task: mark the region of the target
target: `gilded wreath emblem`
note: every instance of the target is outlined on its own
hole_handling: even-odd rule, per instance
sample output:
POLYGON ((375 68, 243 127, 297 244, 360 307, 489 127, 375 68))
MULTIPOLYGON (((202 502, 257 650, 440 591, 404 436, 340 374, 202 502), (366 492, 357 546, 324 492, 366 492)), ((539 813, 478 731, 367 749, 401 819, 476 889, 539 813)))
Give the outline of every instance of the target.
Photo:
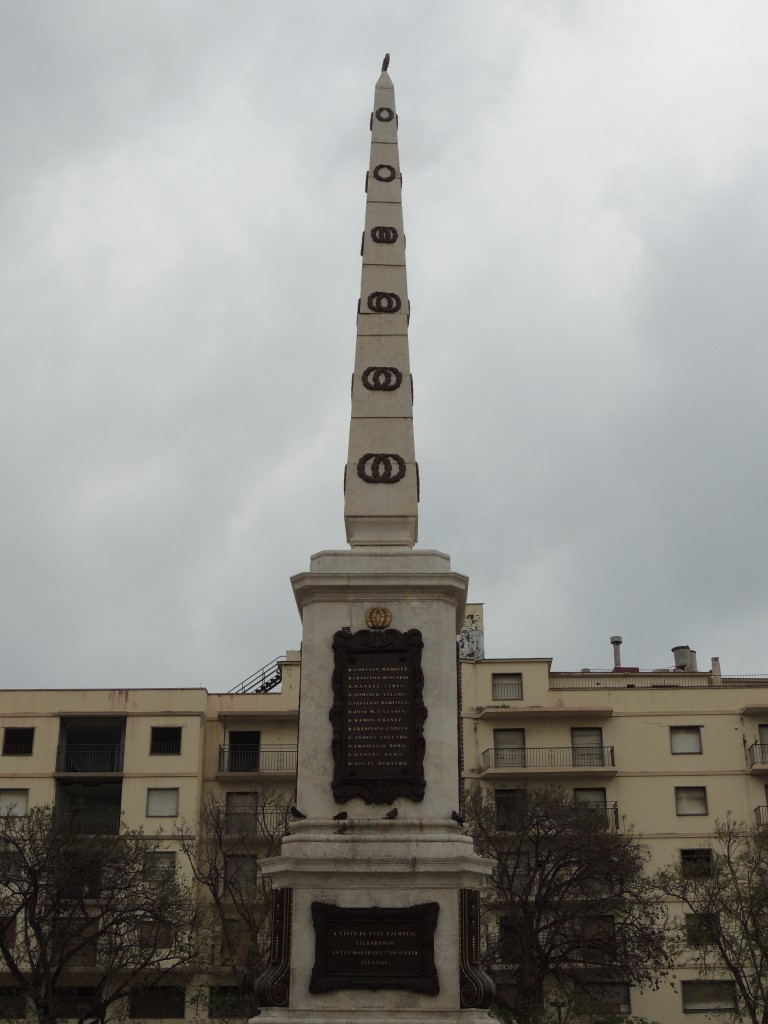
POLYGON ((391 625, 392 619, 391 612, 386 608, 369 608, 365 615, 365 621, 367 626, 371 629, 386 629, 391 625))

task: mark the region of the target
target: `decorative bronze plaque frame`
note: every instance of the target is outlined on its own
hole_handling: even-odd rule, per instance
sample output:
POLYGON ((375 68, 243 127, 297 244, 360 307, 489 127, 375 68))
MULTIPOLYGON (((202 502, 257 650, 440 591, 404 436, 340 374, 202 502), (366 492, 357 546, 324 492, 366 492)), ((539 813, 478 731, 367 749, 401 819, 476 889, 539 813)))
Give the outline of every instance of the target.
POLYGON ((334 636, 333 706, 328 714, 333 728, 332 749, 334 768, 332 791, 337 804, 359 797, 369 804, 391 804, 399 796, 418 802, 423 800, 426 784, 424 773, 424 723, 428 714, 423 699, 424 678, 421 666, 422 634, 416 628, 403 633, 395 629, 381 630, 339 631, 334 636), (405 750, 402 762, 388 765, 384 758, 391 755, 391 749, 382 750, 381 761, 375 763, 376 747, 372 745, 371 764, 350 764, 350 740, 363 741, 364 731, 356 733, 348 725, 350 712, 358 708, 372 716, 379 709, 386 710, 386 683, 382 681, 379 693, 371 698, 370 708, 353 704, 350 695, 349 668, 363 669, 370 665, 369 671, 386 673, 388 665, 404 676, 398 681, 397 700, 402 706, 405 692, 409 703, 396 714, 402 714, 402 725, 405 732, 405 750))
POLYGON ((315 994, 344 989, 400 989, 427 995, 438 995, 439 981, 434 958, 434 937, 440 906, 434 902, 403 908, 381 908, 377 907, 351 908, 313 901, 311 908, 315 934, 315 961, 309 983, 309 992, 315 994), (378 958, 390 956, 409 957, 412 968, 407 971, 386 973, 368 964, 364 957, 378 958), (345 933, 344 937, 355 952, 339 953, 337 935, 342 928, 345 933), (385 942, 390 949, 393 940, 401 942, 401 949, 390 954, 379 951, 385 942), (357 942, 369 944, 372 950, 369 955, 355 947, 355 932, 359 937, 357 942), (382 937, 378 939, 365 938, 372 934, 382 937), (407 942, 402 936, 408 931, 407 942))
POLYGON ((272 892, 272 919, 271 944, 269 965, 257 979, 255 985, 255 993, 259 1005, 264 1007, 273 1006, 285 1008, 289 1006, 290 986, 292 888, 275 888, 272 892))
POLYGON ((492 1004, 495 991, 494 983, 484 970, 480 962, 479 941, 479 892, 475 890, 461 889, 459 895, 460 935, 460 1005, 462 1009, 469 1008, 488 1009, 492 1004))

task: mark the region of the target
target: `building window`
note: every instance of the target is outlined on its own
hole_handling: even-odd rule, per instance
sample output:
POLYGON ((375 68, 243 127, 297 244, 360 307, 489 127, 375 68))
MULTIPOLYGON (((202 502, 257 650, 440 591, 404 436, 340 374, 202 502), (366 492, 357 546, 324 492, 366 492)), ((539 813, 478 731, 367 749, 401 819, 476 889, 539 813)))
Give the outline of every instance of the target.
POLYGON ((501 701, 510 700, 522 700, 523 696, 523 682, 521 673, 494 673, 492 676, 492 699, 501 701))
POLYGON ((54 991, 53 1007, 56 1017, 65 1019, 88 1020, 97 1020, 97 1014, 93 1013, 93 1009, 100 1002, 101 996, 98 988, 89 986, 82 987, 57 987, 54 991))
POLYGON ((149 986, 145 988, 132 990, 129 999, 129 1013, 131 1017, 150 1019, 183 1019, 185 1015, 185 990, 179 986, 149 986))
POLYGON ((237 986, 211 986, 209 990, 208 1007, 208 1018, 246 1020, 259 1012, 255 997, 248 991, 241 991, 237 986))
POLYGON ((151 727, 151 734, 150 755, 177 755, 181 753, 181 736, 182 732, 181 727, 151 727))
POLYGON ((146 881, 160 881, 173 876, 176 869, 176 856, 174 852, 170 851, 152 851, 144 854, 143 865, 143 879, 146 881))
POLYGON ((11 987, 0 987, 0 1019, 10 1019, 17 1020, 26 1018, 26 998, 18 989, 11 987))
POLYGON ((604 756, 602 732, 602 728, 572 728, 571 731, 573 766, 602 766, 604 762, 604 756))
POLYGON ((138 927, 138 935, 139 945, 142 951, 163 950, 170 949, 173 945, 173 928, 168 922, 140 921, 138 927))
POLYGON ((4 730, 2 756, 31 756, 33 752, 34 732, 34 728, 24 728, 6 727, 4 730))
POLYGON ((616 939, 614 918, 610 915, 591 915, 583 918, 579 927, 579 935, 582 958, 586 964, 603 964, 611 962, 616 957, 616 939))
POLYGON ((575 995, 575 1009, 577 1014, 603 1014, 626 1015, 630 1013, 630 987, 627 983, 603 982, 583 983, 576 988, 575 995))
POLYGON ((255 856, 247 855, 226 855, 225 860, 225 870, 224 875, 226 888, 240 890, 255 886, 257 877, 257 861, 255 856))
POLYGON ((511 767, 524 767, 526 763, 525 748, 525 729, 494 729, 494 767, 498 768, 511 767))
POLYGON ((680 853, 681 863, 681 874, 686 878, 696 878, 711 877, 712 873, 712 850, 709 848, 694 848, 692 849, 681 849, 680 853))
POLYGON ((174 817, 178 815, 179 801, 179 788, 148 788, 147 793, 147 817, 174 817))
POLYGON ((698 726, 674 726, 670 728, 670 742, 672 754, 702 754, 701 728, 698 726))
POLYGON ((243 792, 226 792, 225 817, 225 827, 228 832, 243 832, 252 833, 256 831, 257 821, 258 795, 257 791, 247 791, 243 792))
POLYGON ((732 1011, 736 1010, 736 996, 735 983, 731 981, 683 981, 681 985, 683 1009, 685 1012, 732 1011))
POLYGON ((522 949, 520 921, 512 916, 504 916, 499 919, 498 926, 498 948, 497 952, 498 960, 503 963, 517 963, 521 958, 522 949))
POLYGON ((708 815, 706 787, 675 787, 675 794, 676 812, 678 816, 701 815, 708 815))
POLYGON ((687 944, 693 946, 705 946, 713 944, 717 939, 719 930, 717 914, 706 912, 708 913, 693 913, 685 915, 684 923, 685 935, 687 944))
POLYGON ((495 790, 495 802, 497 821, 498 826, 502 829, 514 829, 524 813, 526 804, 526 792, 522 789, 495 790))
POLYGON ((29 789, 0 789, 0 814, 8 816, 25 816, 28 811, 28 801, 29 789))
POLYGON ((228 753, 227 770, 233 772, 255 772, 259 770, 261 736, 260 731, 252 730, 238 730, 229 732, 228 741, 228 753))

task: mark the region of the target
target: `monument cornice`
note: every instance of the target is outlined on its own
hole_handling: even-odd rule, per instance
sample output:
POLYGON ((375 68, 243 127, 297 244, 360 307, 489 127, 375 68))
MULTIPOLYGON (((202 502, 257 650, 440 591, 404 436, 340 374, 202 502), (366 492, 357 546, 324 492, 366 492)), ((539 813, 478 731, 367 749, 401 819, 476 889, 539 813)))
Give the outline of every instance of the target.
POLYGON ((460 628, 463 617, 469 578, 456 572, 434 573, 408 573, 396 572, 347 574, 337 573, 319 573, 309 571, 292 576, 291 581, 299 613, 303 616, 304 606, 322 602, 391 601, 429 600, 448 604, 458 608, 457 619, 460 628))

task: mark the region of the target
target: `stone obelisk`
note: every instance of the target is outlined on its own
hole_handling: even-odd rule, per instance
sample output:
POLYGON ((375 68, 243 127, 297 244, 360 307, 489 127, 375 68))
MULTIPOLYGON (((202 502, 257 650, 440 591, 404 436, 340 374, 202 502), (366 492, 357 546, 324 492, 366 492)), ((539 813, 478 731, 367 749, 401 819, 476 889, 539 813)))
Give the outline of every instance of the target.
POLYGON ((449 1024, 487 1020, 493 987, 477 963, 478 890, 490 867, 474 853, 471 841, 453 815, 459 807, 456 638, 463 620, 467 579, 451 570, 449 556, 433 550, 416 550, 419 486, 414 444, 408 338, 409 317, 398 144, 398 120, 387 56, 375 88, 370 161, 366 182, 366 210, 348 458, 345 473, 345 524, 350 550, 321 552, 311 557, 310 570, 291 579, 303 626, 296 806, 307 817, 294 821, 279 856, 263 865, 275 884, 272 963, 257 985, 262 1021, 350 1024, 411 1024, 433 1021, 449 1024))

